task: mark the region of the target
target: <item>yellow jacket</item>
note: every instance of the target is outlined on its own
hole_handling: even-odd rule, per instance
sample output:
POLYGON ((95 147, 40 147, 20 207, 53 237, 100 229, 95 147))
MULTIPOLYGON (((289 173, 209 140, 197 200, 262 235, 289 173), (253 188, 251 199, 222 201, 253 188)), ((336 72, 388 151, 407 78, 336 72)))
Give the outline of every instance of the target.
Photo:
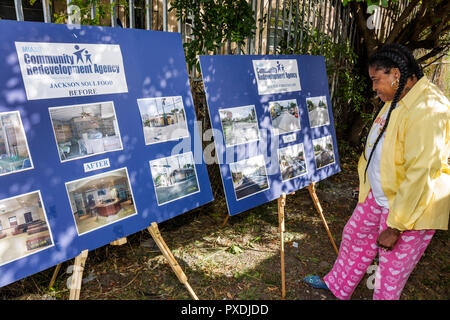
MULTIPOLYGON (((382 148, 380 164, 380 178, 382 188, 389 202, 389 213, 387 221, 387 226, 401 230, 441 229, 446 231, 448 227, 450 204, 450 169, 448 162, 450 147, 450 102, 439 89, 424 76, 419 80, 403 98, 392 112, 382 148)), ((359 202, 363 204, 370 190, 369 178, 364 183, 364 173, 367 162, 362 154, 358 162, 359 186, 359 202)), ((379 114, 388 111, 390 102, 386 102, 379 114)))

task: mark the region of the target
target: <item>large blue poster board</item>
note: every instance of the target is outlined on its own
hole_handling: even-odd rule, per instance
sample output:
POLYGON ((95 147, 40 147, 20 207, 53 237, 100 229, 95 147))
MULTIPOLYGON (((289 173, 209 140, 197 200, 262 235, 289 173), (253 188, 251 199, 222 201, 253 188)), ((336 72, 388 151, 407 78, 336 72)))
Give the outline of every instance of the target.
POLYGON ((85 26, 78 27, 30 22, 0 21, 0 287, 74 257, 84 250, 91 250, 146 228, 153 222, 162 222, 213 200, 211 189, 201 147, 180 34, 141 30, 85 26))
POLYGON ((240 55, 238 56, 201 56, 200 61, 209 113, 213 130, 215 146, 230 216, 242 212, 277 198, 283 193, 290 193, 326 178, 340 171, 337 146, 324 57, 320 56, 292 55, 273 56, 253 55, 240 55))

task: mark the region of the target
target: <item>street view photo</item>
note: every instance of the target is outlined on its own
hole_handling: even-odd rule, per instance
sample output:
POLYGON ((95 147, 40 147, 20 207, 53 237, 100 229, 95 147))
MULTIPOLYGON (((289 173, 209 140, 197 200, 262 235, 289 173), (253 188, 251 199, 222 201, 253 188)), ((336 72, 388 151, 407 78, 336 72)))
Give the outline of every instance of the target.
POLYGON ((219 110, 220 118, 222 125, 224 135, 225 143, 227 147, 240 144, 248 143, 259 139, 259 129, 257 121, 255 106, 253 105, 247 105, 249 106, 244 106, 219 110))
POLYGON ((0 113, 0 176, 11 173, 30 169, 33 167, 23 126, 21 120, 19 112, 16 111, 12 112, 4 112, 0 113))
POLYGON ((335 162, 334 155, 333 143, 331 135, 317 139, 313 140, 313 144, 316 166, 317 169, 324 167, 331 164, 335 162))
POLYGON ((140 99, 137 100, 141 116, 145 140, 145 144, 147 145, 189 137, 189 133, 186 120, 185 110, 181 96, 173 96, 171 97, 164 97, 140 99))
POLYGON ((41 195, 39 191, 29 193, 6 199, 0 200, 0 265, 10 262, 47 248, 54 245, 51 236, 47 219, 42 203, 41 195))
POLYGON ((161 205, 187 196, 200 191, 197 175, 195 168, 195 164, 192 152, 181 154, 150 161, 150 165, 152 177, 156 193, 158 205, 161 205))
POLYGON ((239 200, 265 190, 269 188, 269 184, 266 170, 266 166, 263 154, 258 156, 232 163, 230 163, 230 168, 236 199, 239 200))
POLYGON ((304 174, 307 172, 303 144, 297 144, 278 149, 279 162, 282 179, 284 181, 295 178, 304 174))
POLYGON ((311 128, 317 127, 330 124, 327 102, 326 96, 320 96, 318 97, 311 97, 306 99, 310 124, 311 128))
POLYGON ((299 111, 296 99, 292 99, 290 100, 286 100, 270 102, 269 105, 270 113, 272 122, 272 126, 274 135, 278 135, 291 132, 301 130, 299 115, 299 111))

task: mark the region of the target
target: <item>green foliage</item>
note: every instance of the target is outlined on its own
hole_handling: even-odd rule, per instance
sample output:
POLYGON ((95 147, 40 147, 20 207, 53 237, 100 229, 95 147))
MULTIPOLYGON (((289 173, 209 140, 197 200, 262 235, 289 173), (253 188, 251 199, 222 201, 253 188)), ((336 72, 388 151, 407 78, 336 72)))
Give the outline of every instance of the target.
MULTIPOLYGON (((126 15, 128 11, 128 1, 124 0, 117 0, 113 2, 98 0, 72 0, 68 5, 68 6, 72 5, 77 6, 80 10, 80 25, 91 25, 102 26, 100 25, 110 26, 110 21, 106 18, 109 18, 115 6, 117 5, 124 6, 126 15), (96 8, 96 12, 95 17, 91 17, 91 9, 93 4, 96 8)), ((66 19, 69 17, 67 11, 62 13, 54 13, 54 23, 66 23, 66 19)))
POLYGON ((235 43, 239 46, 245 45, 245 41, 248 36, 254 35, 256 28, 256 23, 253 10, 246 0, 175 0, 170 3, 169 11, 176 10, 177 19, 184 22, 188 18, 192 19, 192 40, 184 44, 186 55, 186 60, 189 67, 196 66, 197 70, 200 70, 197 56, 203 54, 207 54, 210 52, 217 53, 224 44, 228 42, 235 43))

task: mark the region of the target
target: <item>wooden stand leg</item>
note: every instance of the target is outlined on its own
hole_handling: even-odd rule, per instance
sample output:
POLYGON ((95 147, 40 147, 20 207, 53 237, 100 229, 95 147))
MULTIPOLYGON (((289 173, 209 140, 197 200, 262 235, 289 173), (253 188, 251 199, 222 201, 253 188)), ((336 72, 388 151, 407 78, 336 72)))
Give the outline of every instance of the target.
POLYGON ((127 243, 127 238, 125 237, 123 238, 121 238, 110 243, 110 245, 117 246, 123 245, 123 244, 127 243))
POLYGON ((56 280, 56 279, 61 267, 61 264, 58 264, 55 269, 49 285, 49 288, 52 288, 56 280))
POLYGON ((314 182, 308 186, 308 190, 313 201, 316 209, 318 212, 321 218, 325 228, 328 234, 328 236, 331 242, 336 253, 337 255, 338 253, 338 249, 335 243, 333 238, 323 214, 323 211, 316 193, 315 188, 315 184, 314 182))
POLYGON ((80 293, 81 289, 82 277, 86 260, 88 255, 88 250, 84 250, 75 259, 72 277, 71 275, 70 294, 69 299, 72 300, 79 300, 80 293))
POLYGON ((159 231, 157 224, 153 222, 150 227, 147 228, 162 253, 168 261, 172 269, 181 283, 184 284, 192 298, 195 300, 199 300, 197 296, 189 284, 186 276, 181 268, 170 250, 163 239, 159 231))
POLYGON ((221 226, 223 228, 226 224, 230 216, 230 215, 227 214, 227 215, 221 226))
POLYGON ((284 236, 285 228, 284 209, 286 202, 286 194, 282 193, 281 197, 278 200, 278 219, 279 223, 280 241, 280 245, 281 267, 281 279, 282 291, 281 289, 282 294, 281 299, 285 299, 286 294, 285 283, 285 264, 284 257, 285 259, 284 252, 284 236))

